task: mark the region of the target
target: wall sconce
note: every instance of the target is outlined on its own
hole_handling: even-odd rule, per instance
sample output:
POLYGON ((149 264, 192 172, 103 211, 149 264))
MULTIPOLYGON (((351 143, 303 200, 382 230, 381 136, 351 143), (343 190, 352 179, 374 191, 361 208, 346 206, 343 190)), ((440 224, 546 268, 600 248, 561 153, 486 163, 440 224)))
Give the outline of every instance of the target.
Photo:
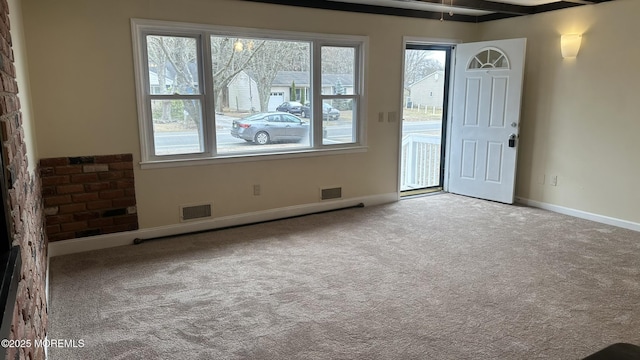
POLYGON ((561 36, 561 52, 563 58, 576 58, 579 51, 581 45, 582 35, 578 34, 566 34, 561 36))

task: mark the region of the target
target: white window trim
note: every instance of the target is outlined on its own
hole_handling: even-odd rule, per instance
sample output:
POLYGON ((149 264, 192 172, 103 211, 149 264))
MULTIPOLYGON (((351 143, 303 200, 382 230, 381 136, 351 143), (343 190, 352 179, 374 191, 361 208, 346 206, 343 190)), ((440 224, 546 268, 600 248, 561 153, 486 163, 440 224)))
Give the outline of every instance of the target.
MULTIPOLYGON (((366 152, 367 99, 365 91, 364 80, 367 69, 368 36, 343 35, 282 31, 165 21, 131 18, 136 93, 141 153, 141 169, 201 165, 220 163, 256 161, 366 152), (322 140, 322 121, 313 121, 311 133, 313 137, 313 147, 288 150, 277 149, 272 152, 264 151, 252 153, 235 153, 220 155, 213 155, 209 153, 154 156, 153 151, 153 130, 147 102, 149 97, 146 50, 143 38, 149 32, 156 33, 165 33, 169 36, 177 35, 202 36, 203 40, 200 44, 202 92, 205 99, 213 80, 209 61, 203 59, 210 59, 209 35, 227 35, 237 37, 255 37, 279 40, 310 41, 312 46, 312 61, 311 65, 312 85, 310 92, 313 99, 314 119, 322 119, 322 98, 334 97, 321 95, 321 70, 313 65, 320 64, 320 46, 353 46, 358 48, 354 74, 354 91, 358 87, 359 93, 352 95, 342 95, 337 98, 357 98, 357 104, 355 124, 355 142, 342 144, 323 145, 322 140)), ((212 101, 205 101, 203 117, 203 128, 208 129, 214 128, 214 117, 208 114, 215 114, 212 101)), ((206 149, 216 151, 216 135, 211 131, 205 131, 204 140, 206 149)))

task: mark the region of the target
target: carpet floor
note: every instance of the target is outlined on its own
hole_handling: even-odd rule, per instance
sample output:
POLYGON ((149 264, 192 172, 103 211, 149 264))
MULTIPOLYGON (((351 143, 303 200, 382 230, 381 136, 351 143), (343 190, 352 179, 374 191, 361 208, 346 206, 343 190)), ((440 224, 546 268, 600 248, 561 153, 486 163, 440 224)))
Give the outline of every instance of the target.
POLYGON ((387 205, 337 211, 217 231, 151 241, 141 244, 51 258, 50 274, 49 339, 83 339, 82 348, 49 348, 51 360, 98 359, 561 359, 580 359, 616 341, 640 344, 640 233, 532 208, 506 205, 448 194, 409 199, 387 205))

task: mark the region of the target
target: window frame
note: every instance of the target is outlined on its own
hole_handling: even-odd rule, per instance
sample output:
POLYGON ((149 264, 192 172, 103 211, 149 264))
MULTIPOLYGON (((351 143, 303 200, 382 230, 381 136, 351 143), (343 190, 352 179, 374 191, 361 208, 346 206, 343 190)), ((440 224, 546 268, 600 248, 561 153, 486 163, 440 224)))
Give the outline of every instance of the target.
POLYGON ((364 81, 366 69, 366 55, 368 47, 368 37, 355 35, 341 35, 283 31, 152 20, 131 18, 135 80, 142 168, 171 167, 214 163, 237 162, 315 156, 326 154, 362 152, 367 151, 366 138, 366 99, 364 81), (310 146, 292 149, 275 149, 271 151, 256 147, 256 152, 240 152, 218 154, 216 135, 212 69, 211 64, 211 36, 224 36, 288 41, 305 41, 310 43, 310 67, 311 85, 309 89, 313 115, 310 119, 310 146), (190 96, 180 95, 151 95, 146 37, 149 35, 191 37, 197 39, 200 95, 195 95, 202 100, 203 152, 197 153, 166 155, 155 155, 153 123, 151 108, 151 99, 165 98, 179 100, 190 96), (353 94, 345 95, 322 95, 321 70, 321 50, 323 46, 353 47, 355 54, 353 94), (329 97, 354 99, 354 142, 326 145, 322 143, 322 100, 329 97))

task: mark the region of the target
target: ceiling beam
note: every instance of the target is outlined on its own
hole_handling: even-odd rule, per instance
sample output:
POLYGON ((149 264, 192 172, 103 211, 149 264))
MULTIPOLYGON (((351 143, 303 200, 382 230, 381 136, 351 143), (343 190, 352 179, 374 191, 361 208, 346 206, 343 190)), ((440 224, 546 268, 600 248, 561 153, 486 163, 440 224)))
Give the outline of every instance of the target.
POLYGON ((292 6, 321 9, 374 14, 388 15, 438 20, 442 19, 447 21, 470 22, 477 23, 477 17, 469 15, 455 14, 451 16, 447 13, 428 11, 409 9, 371 5, 355 3, 348 3, 336 1, 318 0, 308 0, 304 1, 294 0, 244 0, 244 1, 292 6))
POLYGON ((574 3, 584 5, 590 5, 595 3, 598 1, 590 0, 564 0, 564 2, 574 3))
MULTIPOLYGON (((439 5, 443 5, 448 6, 452 4, 455 13, 455 8, 461 8, 486 11, 517 15, 526 15, 533 14, 534 8, 533 6, 525 6, 482 0, 419 0, 416 2, 421 2, 439 5)), ((404 0, 397 0, 402 1, 404 0)))

